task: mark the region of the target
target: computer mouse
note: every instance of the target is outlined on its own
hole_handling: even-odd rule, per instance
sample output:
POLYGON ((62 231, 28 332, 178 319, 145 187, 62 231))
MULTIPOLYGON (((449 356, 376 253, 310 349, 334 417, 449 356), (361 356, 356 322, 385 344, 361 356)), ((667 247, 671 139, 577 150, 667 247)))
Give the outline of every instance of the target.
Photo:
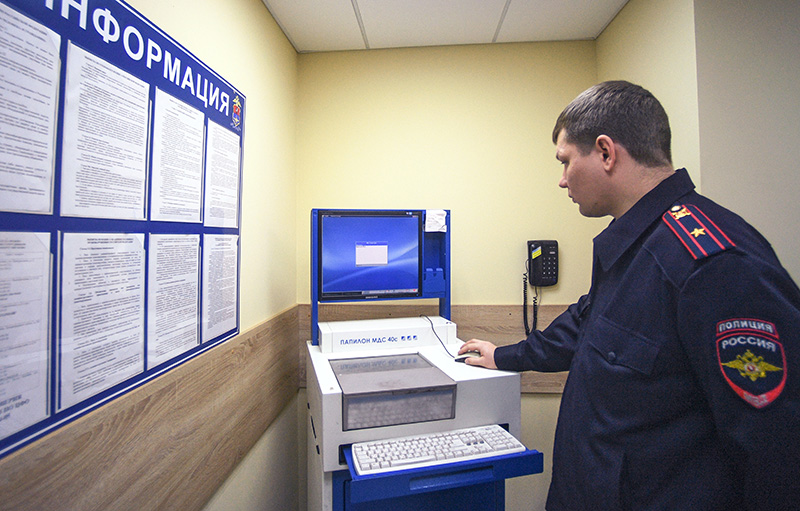
POLYGON ((481 356, 480 352, 476 351, 468 351, 460 355, 458 355, 453 359, 457 362, 465 363, 465 359, 470 358, 476 358, 481 356))

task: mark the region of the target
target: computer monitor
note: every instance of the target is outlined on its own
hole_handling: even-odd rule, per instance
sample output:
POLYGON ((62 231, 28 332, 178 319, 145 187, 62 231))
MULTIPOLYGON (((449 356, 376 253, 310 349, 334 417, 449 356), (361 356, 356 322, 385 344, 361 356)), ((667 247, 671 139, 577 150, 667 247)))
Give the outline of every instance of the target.
POLYGON ((376 299, 413 298, 422 296, 423 226, 423 211, 417 210, 317 210, 317 231, 315 235, 317 287, 319 302, 376 299))

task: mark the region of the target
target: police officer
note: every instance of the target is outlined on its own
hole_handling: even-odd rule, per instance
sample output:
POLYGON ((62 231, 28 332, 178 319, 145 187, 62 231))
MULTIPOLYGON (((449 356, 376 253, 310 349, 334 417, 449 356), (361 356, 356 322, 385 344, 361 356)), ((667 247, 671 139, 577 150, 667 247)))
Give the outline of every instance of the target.
POLYGON ((560 184, 586 217, 612 216, 611 224, 594 239, 591 289, 544 330, 535 332, 516 345, 496 347, 490 342, 472 339, 460 351, 479 351, 481 356, 467 360, 468 364, 510 370, 569 371, 557 423, 548 511, 640 509, 699 510, 799 509, 800 503, 800 291, 780 263, 767 241, 740 217, 695 192, 686 169, 672 169, 669 120, 660 103, 645 88, 619 81, 598 84, 579 95, 558 117, 553 133, 557 159, 564 165, 560 184))

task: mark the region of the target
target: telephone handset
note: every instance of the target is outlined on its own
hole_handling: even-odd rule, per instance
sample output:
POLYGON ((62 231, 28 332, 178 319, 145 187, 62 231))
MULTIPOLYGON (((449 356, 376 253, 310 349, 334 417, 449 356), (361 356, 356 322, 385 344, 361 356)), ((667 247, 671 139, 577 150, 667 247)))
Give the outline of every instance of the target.
POLYGON ((528 268, 530 285, 537 287, 551 286, 556 284, 558 279, 558 243, 554 240, 533 240, 527 242, 528 252, 528 268))
POLYGON ((558 278, 558 243, 554 240, 532 240, 527 242, 528 254, 526 265, 526 273, 523 278, 523 318, 526 335, 537 328, 538 312, 538 290, 534 296, 532 301, 533 307, 533 327, 529 326, 527 305, 528 301, 528 282, 535 290, 539 287, 556 285, 558 278))

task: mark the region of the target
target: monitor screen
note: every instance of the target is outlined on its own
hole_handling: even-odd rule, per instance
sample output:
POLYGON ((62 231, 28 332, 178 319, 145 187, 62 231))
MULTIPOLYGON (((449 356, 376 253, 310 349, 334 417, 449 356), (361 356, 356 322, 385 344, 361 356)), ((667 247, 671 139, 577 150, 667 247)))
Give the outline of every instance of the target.
POLYGON ((421 297, 421 253, 422 211, 337 211, 320 210, 318 218, 318 280, 320 301, 383 298, 421 297))

